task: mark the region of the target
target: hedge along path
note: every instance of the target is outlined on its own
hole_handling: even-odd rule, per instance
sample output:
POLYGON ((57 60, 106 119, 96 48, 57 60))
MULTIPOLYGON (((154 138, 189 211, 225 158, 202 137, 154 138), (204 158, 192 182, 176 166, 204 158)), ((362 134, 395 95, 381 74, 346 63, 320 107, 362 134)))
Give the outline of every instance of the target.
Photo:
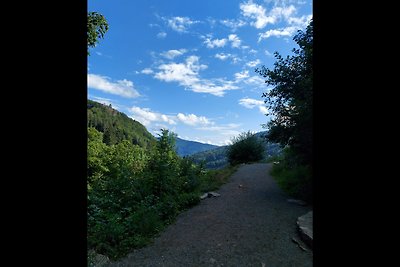
POLYGON ((311 249, 303 250, 296 243, 292 241, 293 237, 300 239, 297 231, 296 224, 298 217, 309 211, 312 207, 296 205, 287 201, 288 197, 280 190, 275 182, 268 173, 272 165, 267 163, 255 163, 257 164, 242 165, 231 177, 228 183, 222 186, 217 192, 221 195, 217 197, 205 198, 196 206, 180 214, 175 223, 170 225, 154 242, 146 247, 135 250, 126 257, 118 261, 110 263, 106 266, 189 266, 197 267, 202 266, 256 266, 265 267, 294 266, 298 267, 307 266, 313 266, 313 253, 311 249))

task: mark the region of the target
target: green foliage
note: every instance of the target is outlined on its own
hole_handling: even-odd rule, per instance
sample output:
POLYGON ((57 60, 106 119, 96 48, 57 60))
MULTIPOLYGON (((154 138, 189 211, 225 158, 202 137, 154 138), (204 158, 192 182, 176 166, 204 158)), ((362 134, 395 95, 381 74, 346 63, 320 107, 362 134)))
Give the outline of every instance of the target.
POLYGON ((241 163, 246 163, 255 162, 260 160, 264 158, 265 144, 254 134, 249 131, 240 134, 232 139, 232 144, 228 147, 227 152, 228 161, 231 165, 235 165, 241 163))
POLYGON ((192 155, 190 155, 190 157, 194 162, 198 164, 202 164, 208 169, 219 169, 225 167, 228 163, 227 156, 227 146, 224 146, 216 148, 210 150, 199 152, 192 155))
POLYGON ((268 108, 274 116, 266 126, 269 127, 268 140, 279 143, 283 146, 289 145, 298 156, 301 164, 311 164, 312 158, 312 107, 313 85, 313 21, 311 21, 305 32, 299 31, 294 38, 300 49, 293 49, 294 55, 284 59, 279 53, 275 53, 276 60, 273 71, 264 67, 255 71, 267 79, 265 84, 275 86, 272 90, 264 94, 268 108))
POLYGON ((101 104, 92 100, 88 100, 87 111, 87 127, 93 127, 97 130, 103 133, 103 142, 109 145, 117 144, 123 140, 129 140, 130 142, 146 149, 150 149, 156 145, 156 138, 148 132, 146 128, 141 124, 109 106, 101 104))
POLYGON ((87 41, 88 55, 90 55, 89 48, 90 47, 95 47, 99 41, 99 39, 105 38, 104 37, 105 33, 108 31, 109 27, 108 23, 105 17, 97 12, 88 12, 87 17, 87 41))
POLYGON ((176 135, 166 130, 161 130, 160 138, 153 149, 146 149, 126 140, 110 145, 104 144, 104 134, 93 127, 88 127, 88 206, 87 210, 88 220, 88 230, 87 234, 89 251, 93 251, 107 256, 114 260, 125 255, 131 250, 145 245, 167 225, 172 222, 181 211, 197 204, 202 190, 213 188, 226 180, 228 176, 221 177, 205 171, 202 166, 196 165, 188 158, 180 158, 175 151, 175 141, 176 135))
MULTIPOLYGON (((198 164, 203 164, 205 168, 210 169, 220 169, 225 167, 229 164, 227 154, 228 146, 222 146, 213 149, 201 152, 196 153, 189 156, 193 161, 198 164)), ((281 152, 281 148, 279 144, 270 142, 266 140, 265 136, 267 132, 259 132, 255 134, 255 135, 259 142, 264 144, 265 151, 264 152, 266 159, 279 154, 281 152)))
POLYGON ((293 196, 302 198, 308 201, 312 201, 312 176, 313 140, 312 128, 313 128, 312 104, 313 100, 313 21, 311 21, 304 32, 300 30, 294 38, 300 49, 293 49, 294 56, 288 56, 284 59, 279 53, 275 53, 276 60, 273 71, 263 67, 255 70, 266 79, 267 85, 271 85, 275 87, 268 92, 263 94, 266 99, 267 106, 274 116, 267 125, 269 131, 267 136, 268 140, 279 143, 282 147, 286 147, 285 152, 279 162, 279 164, 275 164, 272 170, 272 174, 276 177, 279 185, 289 194, 293 196))
POLYGON ((200 187, 200 191, 203 192, 207 192, 217 190, 219 187, 227 182, 229 177, 238 169, 239 165, 231 166, 232 165, 227 165, 227 166, 221 169, 214 170, 210 170, 206 172, 204 172, 201 183, 200 187))
POLYGON ((296 163, 298 162, 297 155, 290 148, 286 148, 283 155, 279 158, 276 159, 272 169, 271 174, 276 180, 278 184, 287 194, 296 198, 302 199, 312 204, 312 170, 310 165, 303 165, 296 163))

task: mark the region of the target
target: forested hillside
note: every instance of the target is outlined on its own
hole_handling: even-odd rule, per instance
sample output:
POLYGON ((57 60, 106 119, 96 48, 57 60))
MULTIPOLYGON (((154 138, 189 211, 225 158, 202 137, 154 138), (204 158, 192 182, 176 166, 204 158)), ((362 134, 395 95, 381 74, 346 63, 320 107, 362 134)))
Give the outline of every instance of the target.
POLYGON ((195 163, 199 164, 203 163, 205 168, 210 169, 218 169, 223 167, 227 165, 228 164, 226 152, 227 152, 227 146, 222 146, 213 149, 196 153, 192 155, 190 155, 190 157, 195 163))
POLYGON ((176 150, 179 156, 183 157, 186 156, 194 154, 200 152, 216 148, 219 146, 192 141, 186 140, 180 138, 176 138, 176 150))
POLYGON ((130 118, 125 114, 116 110, 109 106, 90 100, 88 100, 87 109, 87 127, 93 127, 98 131, 103 133, 103 142, 108 145, 112 145, 120 143, 123 140, 127 140, 134 144, 136 144, 143 148, 148 149, 156 144, 156 138, 150 133, 147 130, 142 124, 130 118))

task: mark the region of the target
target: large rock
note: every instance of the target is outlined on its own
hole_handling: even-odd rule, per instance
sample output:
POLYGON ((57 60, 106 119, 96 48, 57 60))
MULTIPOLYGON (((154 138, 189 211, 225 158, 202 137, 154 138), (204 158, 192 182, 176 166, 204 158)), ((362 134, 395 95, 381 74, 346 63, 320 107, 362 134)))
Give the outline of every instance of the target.
POLYGON ((310 211, 304 215, 300 216, 297 221, 297 224, 300 235, 302 239, 308 246, 312 248, 313 238, 313 211, 310 211))
POLYGON ((221 195, 219 193, 213 192, 209 192, 208 195, 210 197, 218 197, 221 195))
POLYGON ((110 263, 110 259, 106 256, 101 254, 96 253, 93 251, 89 251, 90 257, 90 259, 88 263, 88 266, 93 267, 101 267, 105 266, 110 263))

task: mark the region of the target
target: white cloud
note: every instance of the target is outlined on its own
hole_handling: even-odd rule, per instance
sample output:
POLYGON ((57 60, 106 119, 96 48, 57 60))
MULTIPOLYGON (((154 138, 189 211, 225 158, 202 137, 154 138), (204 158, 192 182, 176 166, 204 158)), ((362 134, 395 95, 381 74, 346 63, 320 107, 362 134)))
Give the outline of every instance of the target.
POLYGON ((168 59, 172 59, 178 56, 182 55, 188 51, 185 49, 180 49, 178 50, 171 50, 161 53, 160 55, 168 59))
POLYGON ((256 60, 248 62, 246 65, 250 67, 254 67, 261 63, 262 62, 258 59, 256 59, 256 60))
POLYGON ((239 127, 240 127, 240 124, 236 124, 233 123, 229 124, 217 126, 214 126, 200 127, 196 129, 201 130, 208 131, 217 132, 222 135, 236 135, 240 133, 238 130, 234 130, 239 127))
POLYGON ((129 98, 135 98, 141 96, 134 87, 133 82, 125 79, 112 82, 109 77, 95 74, 87 74, 88 84, 88 88, 96 89, 108 93, 118 95, 122 97, 129 98))
POLYGON ((301 28, 299 27, 290 26, 290 27, 269 30, 264 33, 259 33, 259 37, 258 41, 259 43, 262 39, 266 39, 271 37, 272 36, 278 37, 291 36, 299 29, 301 28))
POLYGON ((243 16, 247 17, 253 20, 250 24, 258 29, 262 29, 269 24, 274 24, 282 20, 283 20, 290 24, 303 22, 306 18, 299 18, 293 17, 297 11, 296 7, 293 5, 288 5, 288 3, 279 2, 275 2, 274 6, 267 14, 267 10, 263 6, 256 4, 251 0, 246 3, 241 3, 240 6, 243 16))
POLYGON ((296 8, 292 5, 288 6, 286 6, 280 7, 281 6, 275 7, 269 12, 269 14, 270 16, 276 19, 275 20, 275 21, 282 18, 283 19, 288 20, 291 16, 292 15, 296 13, 296 8))
POLYGON ((217 53, 215 56, 215 58, 217 58, 223 61, 233 56, 232 55, 232 54, 227 53, 229 54, 221 53, 217 53))
POLYGON ((169 19, 163 18, 168 21, 167 22, 168 26, 170 27, 174 30, 178 32, 187 32, 188 26, 189 28, 192 24, 199 23, 199 21, 194 21, 187 17, 173 17, 169 19))
POLYGON ((285 6, 290 4, 294 4, 301 5, 306 4, 306 1, 302 0, 264 0, 265 3, 269 3, 273 2, 274 6, 285 6))
POLYGON ((235 55, 233 55, 232 58, 233 63, 236 63, 241 61, 243 60, 235 55))
POLYGON ((211 40, 211 38, 206 38, 206 40, 204 42, 208 48, 220 47, 224 47, 226 45, 227 41, 227 39, 225 38, 221 39, 217 39, 211 40))
POLYGON ((223 20, 220 20, 220 23, 232 29, 232 31, 236 31, 237 29, 246 25, 247 23, 245 21, 239 20, 232 20, 227 19, 223 20))
POLYGON ((237 35, 235 34, 231 34, 228 36, 228 40, 232 42, 232 47, 237 48, 239 48, 241 43, 241 41, 237 35))
POLYGON ((157 38, 163 39, 164 38, 168 35, 167 34, 166 32, 160 32, 157 34, 157 38))
POLYGON ((294 25, 300 28, 306 28, 311 20, 313 16, 311 15, 304 15, 300 17, 292 17, 288 18, 288 23, 292 25, 294 25))
POLYGON ((251 109, 255 108, 255 107, 259 109, 259 111, 263 114, 268 114, 268 110, 265 105, 264 102, 264 101, 248 98, 243 98, 239 100, 239 104, 245 107, 246 108, 251 109))
POLYGON ((151 74, 155 72, 153 70, 149 68, 146 68, 142 70, 141 73, 144 74, 151 74))
POLYGON ((171 116, 163 114, 156 112, 154 112, 147 108, 142 108, 134 106, 129 109, 130 115, 131 118, 136 120, 146 126, 150 126, 151 123, 158 122, 162 122, 167 123, 171 125, 175 125, 177 123, 173 120, 173 116, 171 116))
POLYGON ((169 82, 178 82, 182 86, 189 90, 200 93, 207 93, 212 94, 216 96, 223 96, 226 90, 233 90, 239 88, 233 84, 233 82, 222 79, 200 79, 199 71, 207 68, 209 66, 199 63, 199 57, 193 55, 188 57, 187 57, 185 62, 179 63, 161 64, 158 68, 160 71, 155 74, 154 78, 164 81, 169 82))
POLYGON ((254 4, 251 0, 246 3, 241 3, 240 6, 242 13, 245 17, 248 17, 255 20, 250 24, 258 29, 261 29, 265 27, 268 23, 272 24, 276 22, 276 18, 269 16, 266 15, 266 12, 265 8, 260 5, 254 4))
POLYGON ((244 80, 245 83, 248 84, 255 85, 259 87, 264 87, 265 85, 265 80, 263 79, 259 76, 251 76, 244 80))
POLYGON ((248 70, 244 70, 244 71, 237 73, 234 74, 237 81, 238 80, 244 79, 249 77, 249 72, 248 70))
POLYGON ((270 56, 271 56, 272 58, 273 54, 267 50, 265 50, 265 55, 270 56))
POLYGON ((204 125, 211 125, 214 123, 207 118, 203 116, 198 116, 194 114, 190 114, 186 115, 181 113, 178 113, 176 117, 179 120, 185 124, 193 126, 204 125))
POLYGON ((249 52, 249 53, 256 54, 257 52, 257 50, 253 49, 252 48, 249 52))

